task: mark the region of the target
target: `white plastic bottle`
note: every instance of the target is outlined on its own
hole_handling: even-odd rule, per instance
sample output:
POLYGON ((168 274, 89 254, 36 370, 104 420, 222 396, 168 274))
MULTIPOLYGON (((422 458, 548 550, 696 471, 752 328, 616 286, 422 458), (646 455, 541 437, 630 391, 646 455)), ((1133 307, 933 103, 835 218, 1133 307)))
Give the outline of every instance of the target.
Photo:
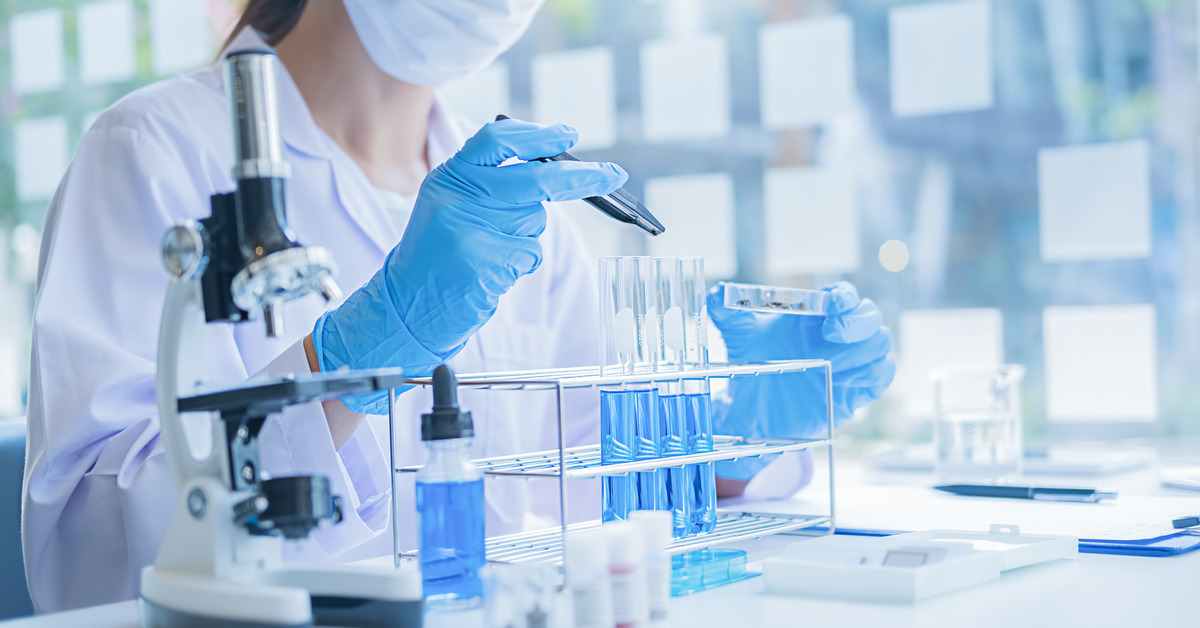
POLYGON ((605 523, 602 527, 608 535, 609 574, 612 588, 613 616, 616 628, 641 628, 647 625, 649 620, 649 612, 643 536, 635 524, 627 522, 605 523))
POLYGON ((566 540, 565 559, 567 584, 571 594, 575 628, 614 628, 612 591, 609 573, 607 532, 602 529, 593 528, 569 533, 566 540))
POLYGON ((666 622, 669 613, 671 590, 671 560, 666 551, 672 540, 673 518, 669 511, 635 511, 630 513, 629 521, 638 527, 643 539, 649 614, 649 621, 656 624, 666 622))

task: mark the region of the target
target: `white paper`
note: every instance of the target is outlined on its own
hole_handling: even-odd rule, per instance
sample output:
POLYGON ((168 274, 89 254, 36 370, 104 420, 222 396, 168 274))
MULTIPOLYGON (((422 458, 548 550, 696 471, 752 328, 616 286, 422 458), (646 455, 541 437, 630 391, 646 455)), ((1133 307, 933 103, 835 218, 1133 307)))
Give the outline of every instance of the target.
POLYGON ((1041 256, 1046 261, 1055 262, 1144 258, 1150 256, 1152 244, 1149 150, 1145 141, 1135 141, 1046 149, 1039 152, 1039 187, 1041 256))
POLYGON ((511 107, 508 65, 498 61, 481 71, 443 86, 439 88, 442 101, 453 115, 462 117, 470 124, 472 133, 485 124, 492 121, 500 114, 512 115, 511 107))
POLYGON ((890 32, 892 105, 895 115, 901 117, 986 109, 993 104, 993 71, 991 25, 991 6, 989 0, 962 0, 964 1, 917 4, 892 9, 889 15, 890 32))
POLYGON ((787 277, 799 274, 853 272, 861 266, 861 253, 858 214, 853 173, 847 169, 833 168, 793 168, 769 170, 765 176, 764 187, 767 269, 772 276, 787 277))
POLYGON ((643 137, 648 143, 721 137, 729 133, 731 125, 728 51, 726 42, 722 37, 713 35, 685 39, 647 42, 641 48, 641 77, 643 137))
POLYGON ((1047 408, 1047 418, 1052 421, 1097 422, 1152 422, 1158 417, 1156 313, 1153 305, 1140 305, 1049 307, 1044 312, 1044 338, 1047 408))
POLYGON ((903 400, 906 413, 909 417, 930 418, 934 413, 934 390, 929 380, 930 372, 939 367, 959 365, 998 365, 1004 363, 1003 315, 999 309, 980 308, 970 309, 911 310, 900 314, 897 348, 898 370, 894 388, 903 400))
POLYGON ((135 16, 132 0, 100 0, 79 5, 77 14, 79 62, 80 78, 84 85, 93 85, 131 80, 136 75, 136 36, 134 24, 135 16))
POLYGON ((206 8, 206 0, 150 0, 151 45, 154 71, 156 75, 167 75, 201 66, 210 61, 216 52, 206 8))
POLYGON ((663 234, 653 237, 646 235, 649 254, 657 256, 704 257, 706 275, 711 279, 730 278, 737 272, 735 225, 734 227, 734 187, 732 177, 725 173, 714 173, 656 178, 646 181, 644 203, 667 228, 663 234))
POLYGON ((62 13, 59 9, 46 9, 37 11, 15 14, 9 20, 9 41, 12 89, 19 95, 61 89, 64 83, 64 45, 62 13))
POLYGON ((14 125, 14 148, 18 196, 21 201, 41 201, 51 199, 68 165, 68 127, 66 117, 54 116, 24 120, 14 125))
MULTIPOLYGON (((991 499, 963 497, 930 489, 926 486, 907 486, 894 483, 869 483, 852 467, 838 467, 837 514, 839 527, 854 529, 882 529, 904 531, 938 529, 986 531, 996 523, 1018 525, 1023 534, 1072 536, 1091 539, 1140 540, 1172 533, 1171 520, 1176 517, 1196 514, 1195 497, 1133 495, 1124 493, 1114 500, 1105 500, 1095 504, 1078 504, 1018 499, 991 499)), ((817 481, 790 500, 770 502, 776 506, 771 512, 792 513, 813 513, 815 508, 828 508, 828 483, 817 481)), ((743 511, 760 511, 764 503, 738 504, 743 511)))
POLYGON ((574 150, 604 149, 615 145, 617 141, 616 104, 613 50, 608 47, 596 47, 542 55, 535 58, 532 65, 532 91, 534 120, 543 124, 566 123, 578 129, 581 137, 574 150))
POLYGON ((853 25, 846 16, 837 15, 818 19, 766 25, 760 29, 759 43, 761 71, 760 76, 760 97, 763 125, 770 129, 794 128, 825 122, 852 108, 855 96, 855 81, 853 47, 853 25))

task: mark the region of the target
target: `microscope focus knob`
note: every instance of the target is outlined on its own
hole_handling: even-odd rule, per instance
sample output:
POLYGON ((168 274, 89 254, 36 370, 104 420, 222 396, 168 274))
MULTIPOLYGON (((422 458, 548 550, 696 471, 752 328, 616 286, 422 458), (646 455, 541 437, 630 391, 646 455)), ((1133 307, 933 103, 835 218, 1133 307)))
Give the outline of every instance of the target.
POLYGON ((186 281, 200 278, 204 274, 209 262, 207 233, 202 225, 195 221, 185 221, 169 229, 163 238, 162 251, 164 264, 173 278, 178 281, 186 281))

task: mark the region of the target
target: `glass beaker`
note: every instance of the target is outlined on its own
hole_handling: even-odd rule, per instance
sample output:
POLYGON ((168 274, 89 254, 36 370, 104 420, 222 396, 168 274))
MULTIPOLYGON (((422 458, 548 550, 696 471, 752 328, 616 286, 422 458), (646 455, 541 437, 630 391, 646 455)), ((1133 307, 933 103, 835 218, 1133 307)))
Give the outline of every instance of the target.
MULTIPOLYGON (((603 376, 651 373, 657 354, 659 317, 654 293, 655 277, 652 257, 605 257, 600 262, 600 313, 601 329, 600 366, 603 376)), ((601 465, 615 464, 659 457, 658 422, 658 390, 653 383, 601 387, 601 465)), ((603 517, 604 521, 623 520, 632 509, 662 509, 665 498, 658 471, 649 471, 616 476, 605 476, 603 480, 603 517)))
POLYGON ((1021 473, 1023 465, 1022 418, 1020 387, 1026 369, 1019 365, 971 365, 942 367, 934 370, 930 376, 934 385, 936 413, 934 427, 935 458, 934 469, 939 482, 999 482, 1011 479, 1021 473))

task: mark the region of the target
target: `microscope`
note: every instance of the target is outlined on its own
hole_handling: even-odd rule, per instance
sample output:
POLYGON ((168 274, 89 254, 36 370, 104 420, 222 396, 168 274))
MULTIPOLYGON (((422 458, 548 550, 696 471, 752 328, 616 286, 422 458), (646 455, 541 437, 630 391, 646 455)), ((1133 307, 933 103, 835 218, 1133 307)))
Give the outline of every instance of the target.
POLYGON ((162 257, 173 279, 167 292, 160 332, 157 361, 157 395, 163 444, 180 497, 155 563, 142 571, 139 611, 143 627, 293 627, 318 625, 420 627, 423 611, 420 572, 370 565, 303 565, 282 562, 282 542, 302 540, 319 526, 338 524, 344 507, 325 476, 266 477, 259 468, 258 436, 265 422, 288 406, 383 390, 389 394, 389 419, 394 419, 395 390, 404 384, 400 369, 291 375, 271 381, 253 380, 232 388, 214 389, 202 384, 205 323, 242 322, 262 317, 269 337, 283 333, 282 307, 289 301, 316 292, 329 301, 340 300, 332 256, 325 248, 300 246, 287 224, 284 190, 291 166, 284 160, 277 108, 276 76, 278 60, 270 49, 247 49, 226 55, 225 78, 234 134, 236 190, 211 197, 211 217, 174 226, 164 237, 162 257))

